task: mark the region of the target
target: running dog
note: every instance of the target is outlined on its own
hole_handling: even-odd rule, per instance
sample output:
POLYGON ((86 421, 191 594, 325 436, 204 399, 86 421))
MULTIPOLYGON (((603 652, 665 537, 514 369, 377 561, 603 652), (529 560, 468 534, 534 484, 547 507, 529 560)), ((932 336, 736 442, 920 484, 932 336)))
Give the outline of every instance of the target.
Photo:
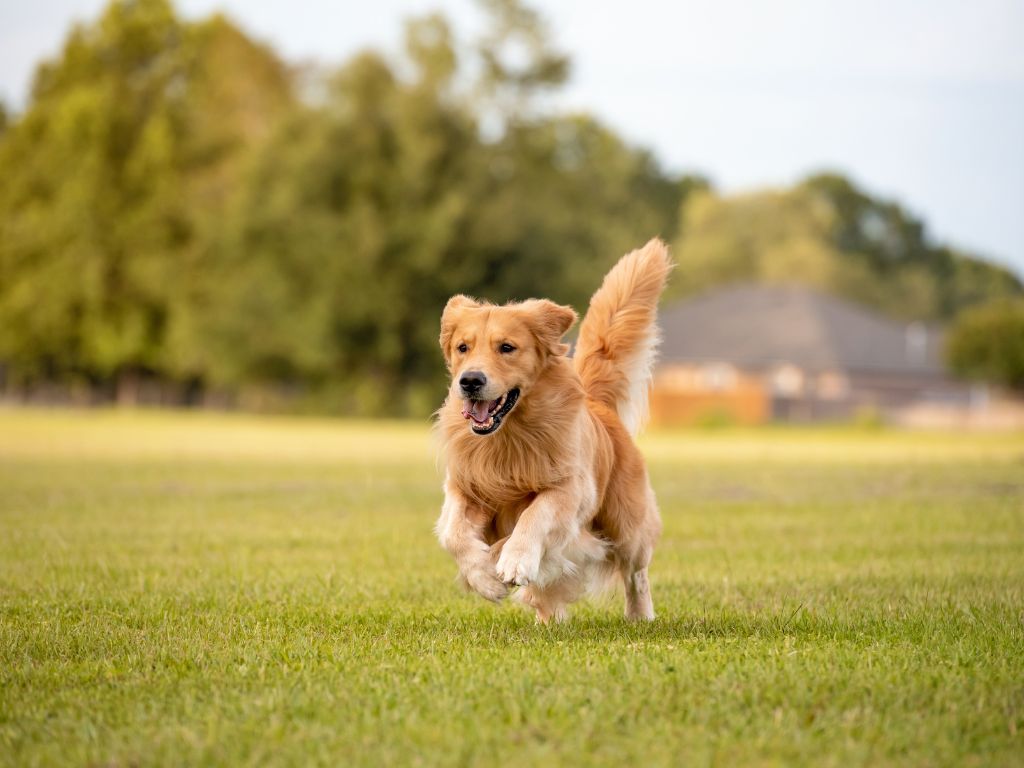
POLYGON ((500 306, 458 295, 448 301, 441 319, 440 344, 452 379, 448 397, 438 413, 438 425, 446 466, 445 501, 435 530, 443 547, 454 557, 466 587, 492 601, 502 600, 515 585, 520 599, 535 610, 538 621, 564 620, 567 606, 617 572, 625 584, 625 614, 629 619, 648 620, 655 618, 647 571, 662 525, 642 456, 633 441, 647 415, 647 396, 657 343, 656 306, 672 266, 665 244, 656 239, 619 260, 590 301, 571 360, 562 337, 578 319, 574 309, 541 298, 500 306))

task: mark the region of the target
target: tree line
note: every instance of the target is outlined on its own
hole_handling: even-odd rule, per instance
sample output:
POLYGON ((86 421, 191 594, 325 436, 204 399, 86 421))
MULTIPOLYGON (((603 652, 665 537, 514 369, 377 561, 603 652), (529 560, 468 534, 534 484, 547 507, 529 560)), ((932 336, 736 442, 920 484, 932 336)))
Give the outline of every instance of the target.
POLYGON ((488 23, 479 40, 460 40, 442 15, 409 20, 400 54, 364 51, 332 71, 292 66, 221 15, 195 22, 181 18, 168 0, 114 0, 98 20, 72 28, 58 57, 40 65, 24 112, 0 111, 0 382, 9 397, 56 389, 83 399, 139 399, 398 415, 428 413, 441 399, 444 372, 436 349, 437 317, 448 296, 459 291, 501 301, 542 295, 581 307, 615 258, 656 233, 672 242, 679 262, 672 289, 676 297, 729 281, 799 279, 900 317, 947 322, 967 307, 1022 295, 1021 281, 1009 271, 929 241, 922 223, 896 204, 874 198, 838 175, 817 175, 790 189, 723 198, 702 177, 674 173, 589 115, 553 113, 545 98, 568 77, 570 61, 552 46, 540 17, 518 0, 482 0, 488 23))

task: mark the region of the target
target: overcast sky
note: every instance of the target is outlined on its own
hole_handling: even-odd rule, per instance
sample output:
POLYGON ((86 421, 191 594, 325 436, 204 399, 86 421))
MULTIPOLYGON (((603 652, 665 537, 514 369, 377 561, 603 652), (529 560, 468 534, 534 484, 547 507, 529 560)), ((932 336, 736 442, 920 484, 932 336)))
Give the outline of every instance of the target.
MULTIPOLYGON (((651 147, 671 169, 705 172, 725 192, 790 183, 814 170, 828 168, 847 173, 873 193, 894 197, 925 220, 933 237, 1011 265, 1024 275, 1024 0, 709 0, 702 2, 655 0, 549 0, 535 3, 550 21, 555 41, 573 58, 573 78, 559 101, 564 107, 592 111, 635 143, 651 147)), ((443 9, 461 31, 478 29, 480 19, 472 0, 334 0, 179 0, 178 6, 191 18, 222 8, 255 36, 271 42, 286 58, 340 62, 360 47, 396 47, 404 16, 443 9)), ((0 5, 0 99, 21 109, 36 61, 56 53, 71 21, 98 15, 106 0, 1 0, 0 5)))

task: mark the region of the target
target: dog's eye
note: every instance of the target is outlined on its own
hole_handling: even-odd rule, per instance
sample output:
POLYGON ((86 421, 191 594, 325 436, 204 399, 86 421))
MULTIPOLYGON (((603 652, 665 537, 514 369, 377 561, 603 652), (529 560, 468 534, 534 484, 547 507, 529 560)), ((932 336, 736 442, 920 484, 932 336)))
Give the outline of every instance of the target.
POLYGON ((514 352, 516 348, 512 345, 508 343, 502 343, 499 347, 499 351, 504 354, 508 354, 514 352))
POLYGON ((465 354, 468 350, 468 345, 465 343, 460 343, 457 347, 457 351, 462 354, 465 354))

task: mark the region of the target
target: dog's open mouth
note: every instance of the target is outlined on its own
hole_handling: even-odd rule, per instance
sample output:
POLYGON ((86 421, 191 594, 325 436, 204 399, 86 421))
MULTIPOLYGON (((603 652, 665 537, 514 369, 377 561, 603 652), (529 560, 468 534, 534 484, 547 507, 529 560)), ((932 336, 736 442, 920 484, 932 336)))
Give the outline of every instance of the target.
POLYGON ((518 399, 520 392, 519 388, 513 388, 496 400, 484 400, 464 399, 462 415, 471 422, 470 426, 473 432, 478 435, 487 435, 496 431, 500 426, 504 417, 512 410, 518 399))

